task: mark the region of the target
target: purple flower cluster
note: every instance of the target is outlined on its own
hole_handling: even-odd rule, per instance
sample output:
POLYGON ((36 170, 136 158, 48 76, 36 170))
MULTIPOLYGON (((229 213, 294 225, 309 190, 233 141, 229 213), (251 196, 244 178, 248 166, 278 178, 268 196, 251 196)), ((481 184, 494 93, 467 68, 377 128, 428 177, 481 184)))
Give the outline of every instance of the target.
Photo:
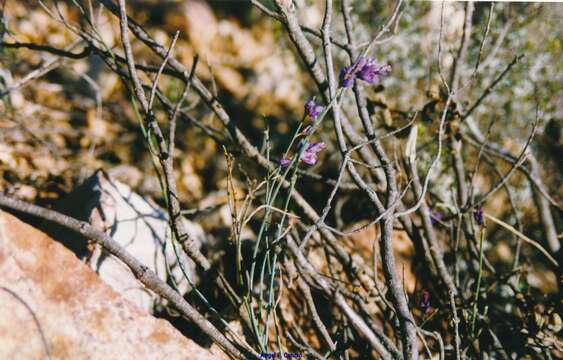
POLYGON ((305 113, 314 120, 316 120, 319 115, 321 114, 324 109, 324 107, 315 103, 313 99, 309 99, 305 104, 305 113))
MULTIPOLYGON (((319 142, 312 144, 308 144, 303 152, 300 157, 300 160, 309 165, 314 165, 318 160, 318 155, 326 146, 325 142, 319 142)), ((290 166, 291 160, 287 158, 280 159, 280 166, 285 167, 290 166)))
POLYGON ((307 145, 300 158, 300 160, 306 163, 306 164, 313 165, 317 162, 318 158, 318 153, 323 150, 326 146, 327 145, 323 142, 317 142, 319 143, 309 144, 307 145))
POLYGON ((374 84, 378 82, 381 76, 387 76, 391 71, 391 65, 379 63, 376 60, 370 57, 360 57, 354 65, 343 68, 340 73, 340 85, 345 88, 352 86, 356 79, 362 80, 370 84, 374 84))
MULTIPOLYGON (((340 86, 344 88, 349 88, 357 78, 369 84, 374 84, 378 82, 381 76, 388 75, 391 70, 391 66, 387 64, 378 63, 374 58, 361 56, 353 65, 343 68, 340 72, 340 86)), ((299 160, 310 165, 314 165, 318 160, 318 154, 327 146, 323 141, 316 143, 304 145, 307 147, 302 151, 299 160)), ((316 121, 325 109, 325 107, 315 103, 314 99, 308 99, 304 106, 306 115, 316 121)), ((288 167, 291 163, 291 159, 284 158, 279 161, 280 167, 288 167)), ((306 136, 310 135, 311 126, 307 126, 300 135, 306 136)))

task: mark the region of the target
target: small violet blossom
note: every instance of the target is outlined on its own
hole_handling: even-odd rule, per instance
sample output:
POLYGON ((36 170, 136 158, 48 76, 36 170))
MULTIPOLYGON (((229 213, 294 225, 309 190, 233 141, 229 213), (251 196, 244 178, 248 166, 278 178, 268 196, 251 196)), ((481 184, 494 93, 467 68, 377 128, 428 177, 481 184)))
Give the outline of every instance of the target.
POLYGON ((425 290, 422 295, 422 298, 420 303, 420 307, 423 313, 423 314, 427 314, 431 307, 430 302, 430 296, 429 292, 425 290))
POLYGON ((318 153, 323 150, 326 146, 327 145, 323 142, 317 142, 319 143, 312 144, 308 144, 307 146, 301 155, 300 160, 304 162, 309 165, 314 165, 318 160, 318 153))
POLYGON ((484 215, 482 206, 479 205, 475 207, 473 214, 475 220, 479 226, 483 226, 485 222, 484 221, 484 215))
POLYGON ((279 163, 281 167, 285 168, 285 167, 289 166, 289 165, 291 162, 291 160, 287 158, 282 158, 279 163))
POLYGON ((309 125, 310 126, 306 126, 302 131, 300 135, 307 136, 305 135, 309 135, 309 133, 312 127, 309 125))
POLYGON ((440 221, 442 220, 443 216, 442 212, 432 211, 430 215, 431 224, 434 225, 435 225, 440 221))
POLYGON ((391 65, 379 63, 376 60, 370 57, 360 57, 354 65, 343 68, 340 73, 340 82, 342 87, 346 88, 351 86, 357 78, 370 84, 378 83, 380 76, 387 76, 391 71, 391 65))
POLYGON ((315 103, 313 99, 309 99, 305 104, 305 110, 306 114, 314 120, 321 114, 324 109, 324 107, 315 103))
MULTIPOLYGON (((308 144, 307 146, 301 155, 300 160, 310 165, 314 165, 318 160, 318 156, 319 152, 323 150, 327 145, 323 142, 312 144, 308 144)), ((279 161, 279 165, 284 168, 290 165, 292 160, 288 158, 283 158, 279 161)))

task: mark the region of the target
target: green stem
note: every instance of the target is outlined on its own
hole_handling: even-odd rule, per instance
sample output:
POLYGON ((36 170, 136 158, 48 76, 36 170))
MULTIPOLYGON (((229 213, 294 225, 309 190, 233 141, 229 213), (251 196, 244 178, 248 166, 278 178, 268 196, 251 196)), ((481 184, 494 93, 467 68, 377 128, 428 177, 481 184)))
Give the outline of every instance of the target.
POLYGON ((479 246, 480 247, 479 264, 479 269, 476 288, 474 304, 473 305, 473 310, 471 322, 471 335, 474 336, 475 325, 478 309, 478 303, 480 290, 481 282, 483 267, 483 260, 484 254, 483 245, 485 234, 485 228, 482 226, 481 230, 479 246))

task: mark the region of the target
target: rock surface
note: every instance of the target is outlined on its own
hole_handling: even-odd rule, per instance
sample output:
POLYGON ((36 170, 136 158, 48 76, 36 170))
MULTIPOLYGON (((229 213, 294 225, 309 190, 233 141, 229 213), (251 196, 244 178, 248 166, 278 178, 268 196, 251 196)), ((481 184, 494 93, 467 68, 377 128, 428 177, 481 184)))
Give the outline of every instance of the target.
MULTIPOLYGON (((161 280, 176 285, 180 293, 184 294, 190 290, 190 284, 183 274, 178 262, 180 258, 184 270, 192 282, 196 283, 195 265, 180 249, 175 253, 173 247, 166 212, 156 204, 134 192, 126 185, 116 180, 101 170, 96 172, 73 191, 57 207, 58 211, 78 219, 89 223, 99 230, 106 232, 138 260, 156 273, 161 280)), ((114 257, 97 245, 89 244, 87 240, 51 223, 44 223, 41 228, 58 241, 62 243, 84 261, 105 281, 126 298, 151 314, 155 308, 165 304, 156 294, 148 293, 127 267, 114 257)), ((192 238, 200 245, 206 241, 205 234, 200 226, 186 220, 186 227, 192 238)))
POLYGON ((208 350, 185 338, 166 321, 154 318, 115 292, 69 250, 43 233, 0 210, 0 313, 0 359, 207 359, 227 359, 228 357, 215 347, 208 350))

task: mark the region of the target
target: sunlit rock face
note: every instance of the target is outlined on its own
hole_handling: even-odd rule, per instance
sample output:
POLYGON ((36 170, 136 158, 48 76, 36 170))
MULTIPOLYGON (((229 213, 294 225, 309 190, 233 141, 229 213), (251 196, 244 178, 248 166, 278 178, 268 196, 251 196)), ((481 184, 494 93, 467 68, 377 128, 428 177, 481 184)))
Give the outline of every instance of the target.
POLYGON ((224 359, 228 357, 216 349, 208 350, 185 338, 167 322, 153 317, 117 293, 65 247, 42 232, 22 222, 7 213, 0 211, 0 305, 0 359, 115 359, 119 358, 140 359, 224 359))
MULTIPOLYGON (((96 228, 108 234, 138 260, 156 273, 161 280, 174 284, 183 295, 191 289, 189 281, 196 282, 195 265, 183 252, 178 244, 175 253, 168 221, 167 212, 156 204, 132 191, 129 187, 114 179, 103 171, 97 171, 72 192, 57 206, 57 210, 83 221, 87 221, 96 228), (182 267, 189 279, 182 273, 182 267)), ((42 228, 52 236, 69 248, 117 292, 151 314, 159 306, 164 304, 160 297, 145 290, 143 285, 137 280, 129 269, 117 259, 97 245, 93 244, 61 227, 46 222, 42 228)), ((191 238, 200 246, 207 240, 200 226, 186 220, 185 225, 191 238)))

